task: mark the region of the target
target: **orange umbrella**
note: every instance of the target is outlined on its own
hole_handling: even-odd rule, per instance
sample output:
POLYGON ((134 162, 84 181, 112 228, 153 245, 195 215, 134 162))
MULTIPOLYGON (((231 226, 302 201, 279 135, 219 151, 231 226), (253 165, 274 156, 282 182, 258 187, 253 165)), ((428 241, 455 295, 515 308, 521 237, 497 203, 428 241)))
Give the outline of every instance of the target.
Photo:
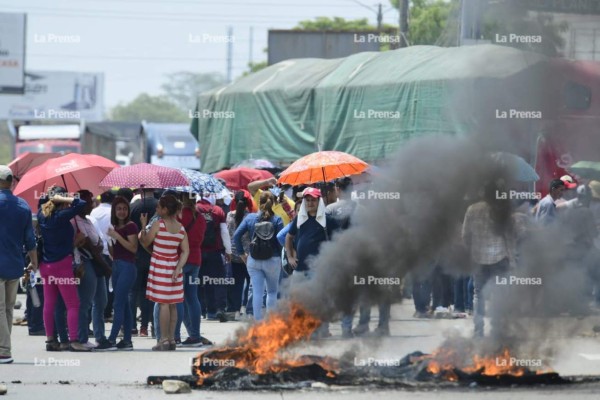
POLYGON ((307 155, 297 160, 284 171, 281 174, 278 182, 292 185, 311 184, 319 182, 325 182, 344 177, 359 174, 365 171, 370 165, 358 158, 346 153, 337 151, 322 151, 307 155))

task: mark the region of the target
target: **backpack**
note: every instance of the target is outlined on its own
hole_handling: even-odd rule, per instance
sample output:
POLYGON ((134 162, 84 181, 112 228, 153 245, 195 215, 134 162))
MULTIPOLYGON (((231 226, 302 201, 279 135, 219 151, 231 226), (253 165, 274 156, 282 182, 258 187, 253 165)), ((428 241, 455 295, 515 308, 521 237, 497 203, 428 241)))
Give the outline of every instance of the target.
POLYGON ((254 233, 250 245, 250 254, 254 260, 266 260, 272 258, 275 253, 271 242, 275 233, 275 229, 273 223, 269 221, 259 221, 255 224, 254 233))
POLYGON ((206 222, 206 228, 205 235, 203 241, 201 245, 202 248, 207 247, 213 247, 217 245, 217 226, 214 219, 212 212, 203 212, 201 213, 204 218, 206 222))

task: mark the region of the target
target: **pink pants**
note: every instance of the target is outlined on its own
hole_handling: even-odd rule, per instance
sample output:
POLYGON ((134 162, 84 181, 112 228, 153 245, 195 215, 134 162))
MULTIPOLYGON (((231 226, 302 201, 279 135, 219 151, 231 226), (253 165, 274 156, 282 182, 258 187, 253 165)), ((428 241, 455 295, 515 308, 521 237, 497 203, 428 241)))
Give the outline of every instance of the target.
POLYGON ((56 337, 55 332, 55 327, 54 312, 58 294, 63 298, 67 311, 67 322, 70 341, 76 341, 78 337, 79 300, 77 290, 78 280, 73 277, 72 256, 70 255, 57 262, 40 264, 40 273, 43 279, 44 305, 43 314, 46 336, 51 337, 56 337))

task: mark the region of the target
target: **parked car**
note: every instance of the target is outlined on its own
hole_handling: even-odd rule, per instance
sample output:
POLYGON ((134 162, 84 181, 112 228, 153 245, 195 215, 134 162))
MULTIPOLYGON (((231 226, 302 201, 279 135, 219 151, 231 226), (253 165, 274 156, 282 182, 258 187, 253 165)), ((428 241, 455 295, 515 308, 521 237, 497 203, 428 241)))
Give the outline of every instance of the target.
POLYGON ((147 138, 147 162, 152 164, 171 167, 186 168, 199 170, 201 166, 200 157, 200 152, 198 143, 189 130, 189 124, 149 123, 142 120, 142 128, 147 138))

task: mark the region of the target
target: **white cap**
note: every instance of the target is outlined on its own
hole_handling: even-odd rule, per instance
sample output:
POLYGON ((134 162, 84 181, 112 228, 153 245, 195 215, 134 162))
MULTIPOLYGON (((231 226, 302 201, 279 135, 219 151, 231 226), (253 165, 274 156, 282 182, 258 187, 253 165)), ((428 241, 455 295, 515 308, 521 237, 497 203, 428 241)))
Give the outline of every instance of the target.
POLYGON ((12 171, 8 166, 4 165, 0 165, 0 180, 7 181, 12 181, 13 176, 13 172, 12 171))

